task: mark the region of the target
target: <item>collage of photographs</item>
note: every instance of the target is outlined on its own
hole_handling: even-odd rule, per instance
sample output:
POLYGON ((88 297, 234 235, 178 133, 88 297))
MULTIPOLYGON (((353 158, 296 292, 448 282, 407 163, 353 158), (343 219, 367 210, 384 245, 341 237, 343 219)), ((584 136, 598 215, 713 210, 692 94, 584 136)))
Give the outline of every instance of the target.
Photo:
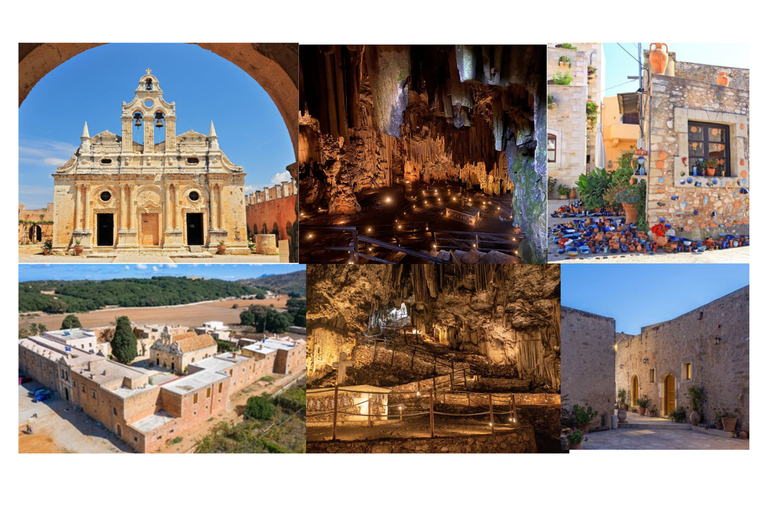
POLYGON ((320 454, 555 453, 587 458, 576 450, 750 450, 750 90, 749 45, 733 43, 566 43, 487 45, 320 45, 289 43, 24 43, 18 44, 18 453, 265 453, 320 454))

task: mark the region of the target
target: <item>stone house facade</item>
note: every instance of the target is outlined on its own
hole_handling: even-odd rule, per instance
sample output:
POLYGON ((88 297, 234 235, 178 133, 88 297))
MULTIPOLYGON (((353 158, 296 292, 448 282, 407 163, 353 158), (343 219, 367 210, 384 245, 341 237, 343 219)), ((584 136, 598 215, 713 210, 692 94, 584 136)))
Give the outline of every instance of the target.
POLYGON ((596 148, 596 123, 589 123, 587 115, 587 100, 600 104, 600 82, 597 77, 602 75, 602 46, 598 43, 575 43, 576 49, 561 48, 553 44, 548 44, 547 52, 548 104, 547 129, 547 169, 548 177, 557 179, 558 185, 563 184, 572 188, 579 176, 587 171, 595 168, 596 148), (572 81, 565 86, 554 83, 557 74, 571 77, 572 81))
POLYGON ((247 241, 243 168, 232 163, 222 151, 212 122, 208 137, 192 130, 177 136, 175 104, 164 101, 157 77, 148 73, 141 77, 133 99, 122 107, 122 134, 118 135, 105 131, 91 137, 86 122, 78 151, 54 173, 53 253, 65 253, 79 240, 85 252, 157 252, 171 254, 190 251, 190 247, 204 247, 215 250, 220 240, 225 242, 231 254, 250 254, 247 241))
POLYGON ((575 404, 584 407, 590 406, 599 413, 592 423, 591 427, 610 426, 610 417, 614 412, 615 396, 614 392, 615 384, 615 320, 610 318, 567 307, 561 307, 561 368, 562 382, 561 389, 563 405, 570 410, 575 404))
POLYGON ((701 412, 704 422, 713 424, 718 413, 729 412, 738 416, 740 429, 749 431, 749 287, 745 287, 671 320, 642 328, 640 335, 626 336, 618 341, 615 363, 616 388, 629 390, 632 405, 636 404, 636 398, 646 395, 662 416, 681 406, 691 413, 689 391, 690 385, 703 388, 705 398, 701 412))
POLYGON ((653 74, 648 65, 648 50, 645 54, 644 86, 649 92, 643 96, 644 132, 650 134, 650 150, 647 165, 648 173, 647 216, 651 225, 663 218, 676 230, 678 236, 694 239, 703 239, 723 232, 735 235, 748 234, 749 218, 749 70, 676 61, 676 52, 669 52, 669 61, 664 74, 653 74), (714 175, 710 176, 701 162, 708 159, 718 160, 714 175), (718 75, 722 72, 730 79, 730 85, 718 85, 718 75))

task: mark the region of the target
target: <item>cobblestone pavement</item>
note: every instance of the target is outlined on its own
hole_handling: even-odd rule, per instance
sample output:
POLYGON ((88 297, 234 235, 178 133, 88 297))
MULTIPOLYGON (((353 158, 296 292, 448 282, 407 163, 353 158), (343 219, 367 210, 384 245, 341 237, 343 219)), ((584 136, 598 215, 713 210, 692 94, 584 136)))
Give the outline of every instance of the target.
POLYGON ((678 449, 705 450, 749 450, 749 440, 745 440, 721 437, 689 430, 681 430, 655 429, 651 428, 643 429, 636 428, 626 429, 622 428, 598 432, 590 432, 587 436, 588 440, 582 443, 582 450, 674 450, 678 449))

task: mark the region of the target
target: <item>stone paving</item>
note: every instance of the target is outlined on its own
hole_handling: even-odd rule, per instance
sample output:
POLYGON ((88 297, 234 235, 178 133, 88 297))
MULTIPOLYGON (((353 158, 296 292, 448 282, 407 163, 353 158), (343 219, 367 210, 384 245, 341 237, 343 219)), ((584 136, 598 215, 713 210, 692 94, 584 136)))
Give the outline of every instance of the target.
POLYGON ((39 245, 19 246, 19 263, 34 264, 64 263, 69 264, 98 264, 105 263, 128 264, 138 263, 151 264, 174 263, 237 263, 241 264, 258 263, 276 263, 288 261, 287 254, 263 255, 211 255, 207 253, 201 253, 201 256, 194 257, 193 255, 181 257, 176 257, 154 253, 110 253, 97 257, 83 255, 79 256, 65 255, 43 255, 39 245))
POLYGON ((689 430, 654 429, 650 424, 648 428, 617 429, 598 432, 590 432, 587 436, 588 440, 582 443, 582 450, 669 450, 680 449, 703 450, 749 450, 749 440, 721 437, 689 430))

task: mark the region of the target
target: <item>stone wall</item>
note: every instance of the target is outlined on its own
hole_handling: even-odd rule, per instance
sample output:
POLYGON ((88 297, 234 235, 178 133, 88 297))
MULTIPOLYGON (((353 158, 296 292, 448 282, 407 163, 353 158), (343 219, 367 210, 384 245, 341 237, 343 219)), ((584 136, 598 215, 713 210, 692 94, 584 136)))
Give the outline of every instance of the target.
POLYGON ((724 232, 731 234, 747 234, 749 222, 749 74, 747 70, 681 62, 668 65, 667 75, 650 75, 650 98, 645 98, 646 128, 650 130, 650 156, 647 164, 649 185, 647 208, 648 221, 652 225, 663 218, 675 228, 679 237, 701 239, 724 232), (729 129, 730 177, 689 176, 689 120, 726 125, 729 129), (715 84, 718 71, 726 71, 732 81, 728 87, 715 84))
POLYGON ((689 386, 703 387, 705 398, 701 412, 705 423, 714 423, 717 411, 735 413, 740 421, 739 428, 749 431, 749 287, 745 287, 674 319, 643 328, 641 334, 629 337, 619 342, 616 357, 616 387, 630 390, 633 375, 638 377, 639 397, 646 395, 662 414, 663 384, 666 375, 674 376, 675 392, 675 407, 683 406, 690 413, 689 386), (686 381, 684 368, 687 363, 691 364, 691 378, 686 381), (655 375, 651 383, 652 369, 655 375))
POLYGON ((19 204, 18 211, 18 218, 19 222, 18 233, 18 242, 21 244, 40 242, 52 237, 53 233, 53 215, 54 207, 53 203, 47 203, 46 208, 27 210, 24 205, 19 204))
POLYGON ((254 203, 246 205, 246 215, 248 228, 251 234, 263 233, 266 226, 267 233, 272 233, 276 223, 279 232, 278 238, 281 240, 291 239, 287 232, 289 223, 292 228, 296 222, 296 205, 297 195, 277 198, 269 201, 254 203))
POLYGON ((615 336, 615 320, 613 319, 566 307, 561 307, 561 322, 562 386, 561 390, 563 405, 570 410, 575 405, 590 406, 600 414, 592 423, 593 427, 610 425, 610 417, 613 413, 615 400, 614 350, 615 336))
POLYGON ((588 66, 592 55, 591 65, 598 68, 597 74, 601 73, 600 54, 600 44, 578 43, 576 50, 547 46, 547 77, 549 81, 547 88, 548 94, 553 96, 555 107, 548 110, 547 125, 547 133, 557 136, 556 161, 547 163, 548 176, 557 179, 558 183, 573 187, 578 177, 588 169, 594 168, 594 158, 590 158, 590 165, 586 166, 587 154, 594 155, 595 140, 594 129, 588 131, 586 111, 586 103, 589 98, 599 102, 597 80, 588 80, 588 66), (556 85, 552 82, 554 75, 559 72, 563 74, 568 73, 574 80, 568 85, 556 85), (564 56, 570 59, 570 63, 561 63, 560 58, 564 56), (591 54, 596 49, 598 53, 591 54))
POLYGON ((307 443, 307 452, 312 453, 537 453, 537 447, 533 428, 529 426, 520 426, 511 433, 457 437, 436 438, 390 439, 366 441, 337 441, 311 442, 307 443))

